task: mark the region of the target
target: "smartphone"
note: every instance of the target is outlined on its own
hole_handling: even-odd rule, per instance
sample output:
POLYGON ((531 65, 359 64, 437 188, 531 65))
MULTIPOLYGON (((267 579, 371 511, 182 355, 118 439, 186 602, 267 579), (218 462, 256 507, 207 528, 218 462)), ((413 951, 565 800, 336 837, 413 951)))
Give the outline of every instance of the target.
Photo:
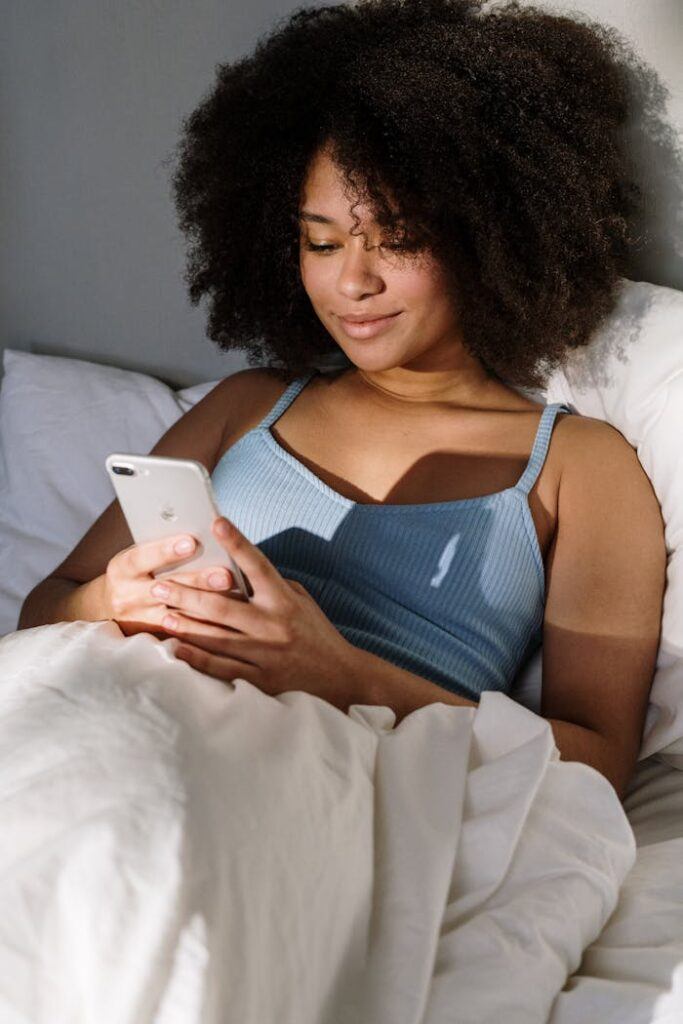
POLYGON ((135 543, 142 543, 185 533, 192 535, 197 543, 194 553, 169 566, 151 572, 155 578, 169 577, 177 570, 185 571, 224 565, 231 573, 236 586, 226 593, 246 601, 254 594, 250 584, 230 555, 213 535, 212 524, 215 518, 220 516, 208 471, 202 463, 191 459, 120 453, 111 453, 105 460, 106 469, 135 543))

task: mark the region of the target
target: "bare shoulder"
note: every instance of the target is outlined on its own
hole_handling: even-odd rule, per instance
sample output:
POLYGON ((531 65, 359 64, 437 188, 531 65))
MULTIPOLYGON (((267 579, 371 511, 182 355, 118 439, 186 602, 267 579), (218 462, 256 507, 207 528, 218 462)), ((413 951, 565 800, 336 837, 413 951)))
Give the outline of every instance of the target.
POLYGON ((268 367, 254 367, 240 370, 222 379, 216 386, 210 394, 218 393, 224 398, 229 398, 236 403, 248 404, 259 396, 270 397, 285 389, 287 385, 277 371, 268 367))
POLYGON ((221 391, 217 398, 222 411, 223 425, 222 434, 215 461, 245 433, 257 425, 284 392, 288 385, 277 371, 268 367, 246 368, 222 380, 214 391, 221 387, 221 391))
POLYGON ((649 493, 654 497, 652 485, 639 460, 635 449, 618 429, 605 421, 590 416, 561 414, 555 428, 558 462, 561 468, 560 486, 564 485, 566 498, 571 498, 571 492, 586 487, 594 486, 609 493, 609 487, 615 485, 622 491, 624 487, 633 489, 633 495, 649 493))
POLYGON ((263 368, 249 368, 235 373, 222 379, 174 423, 158 441, 150 454, 200 460, 211 473, 224 447, 233 436, 238 436, 250 426, 250 419, 274 396, 278 395, 278 380, 273 372, 263 368))
POLYGON ((561 424, 559 461, 560 475, 558 498, 558 528, 589 526, 595 532, 604 535, 608 532, 617 544, 621 542, 627 547, 637 544, 643 557, 662 561, 664 526, 660 504, 652 484, 640 461, 636 450, 616 427, 599 419, 575 415, 565 415, 561 424))
POLYGON ((590 618, 600 606, 605 628, 623 632, 629 621, 636 629, 649 616, 657 616, 665 578, 667 554, 664 522, 660 505, 652 483, 639 460, 636 450, 618 429, 603 421, 589 417, 565 416, 562 424, 563 430, 556 541, 549 570, 548 607, 554 615, 567 621, 588 608, 590 618), (569 590, 569 579, 577 581, 577 593, 569 590), (608 622, 606 608, 610 608, 614 619, 608 622))

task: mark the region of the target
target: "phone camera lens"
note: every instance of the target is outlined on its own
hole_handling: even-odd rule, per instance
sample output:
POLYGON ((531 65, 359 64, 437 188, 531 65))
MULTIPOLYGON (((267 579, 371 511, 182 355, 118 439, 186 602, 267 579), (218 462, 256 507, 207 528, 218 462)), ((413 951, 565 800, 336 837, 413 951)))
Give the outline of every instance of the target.
POLYGON ((117 465, 113 465, 112 468, 113 473, 120 475, 135 475, 135 472, 133 468, 117 465))

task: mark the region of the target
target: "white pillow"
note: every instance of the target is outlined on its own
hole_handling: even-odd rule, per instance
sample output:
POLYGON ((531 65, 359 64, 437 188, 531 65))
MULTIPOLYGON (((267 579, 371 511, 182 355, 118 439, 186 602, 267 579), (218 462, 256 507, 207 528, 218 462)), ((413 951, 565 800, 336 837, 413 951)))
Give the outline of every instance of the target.
POLYGON ((16 629, 22 602, 30 590, 59 564, 115 496, 103 464, 106 455, 113 451, 148 452, 178 417, 216 385, 217 381, 197 385, 177 392, 150 375, 71 358, 41 355, 8 349, 4 350, 4 374, 0 390, 0 636, 16 629))
MULTIPOLYGON (((623 280, 617 307, 586 348, 575 350, 548 383, 545 396, 547 402, 566 402, 578 413, 606 421, 618 429, 635 450, 651 482, 662 511, 668 560, 660 646, 639 759, 657 753, 659 759, 683 770, 683 448, 683 292, 653 284, 623 280)), ((539 705, 541 677, 541 653, 540 649, 523 668, 515 681, 515 698, 535 710, 539 705)))

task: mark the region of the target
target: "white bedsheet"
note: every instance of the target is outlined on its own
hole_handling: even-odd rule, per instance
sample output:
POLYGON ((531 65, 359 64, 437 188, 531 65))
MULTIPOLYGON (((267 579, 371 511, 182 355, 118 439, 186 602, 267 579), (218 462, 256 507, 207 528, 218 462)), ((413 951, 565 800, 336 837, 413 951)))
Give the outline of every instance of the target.
MULTIPOLYGON (((584 764, 560 762, 548 723, 502 694, 485 692, 477 709, 430 704, 395 725, 389 708, 354 705, 347 716, 326 702, 298 691, 271 698, 246 681, 223 684, 172 658, 173 639, 162 643, 147 633, 125 638, 113 622, 56 624, 9 634, 0 641, 0 1015, 1 1024, 355 1024, 542 1024, 609 1020, 607 1016, 573 1017, 572 992, 561 991, 587 948, 601 941, 636 854, 633 831, 610 783, 584 764)), ((641 850, 656 860, 661 843, 641 850)))
POLYGON ((616 910, 598 938, 586 951, 580 967, 559 995, 550 1020, 556 1024, 683 1024, 683 773, 654 757, 640 763, 623 803, 637 842, 636 863, 625 880, 616 910))

